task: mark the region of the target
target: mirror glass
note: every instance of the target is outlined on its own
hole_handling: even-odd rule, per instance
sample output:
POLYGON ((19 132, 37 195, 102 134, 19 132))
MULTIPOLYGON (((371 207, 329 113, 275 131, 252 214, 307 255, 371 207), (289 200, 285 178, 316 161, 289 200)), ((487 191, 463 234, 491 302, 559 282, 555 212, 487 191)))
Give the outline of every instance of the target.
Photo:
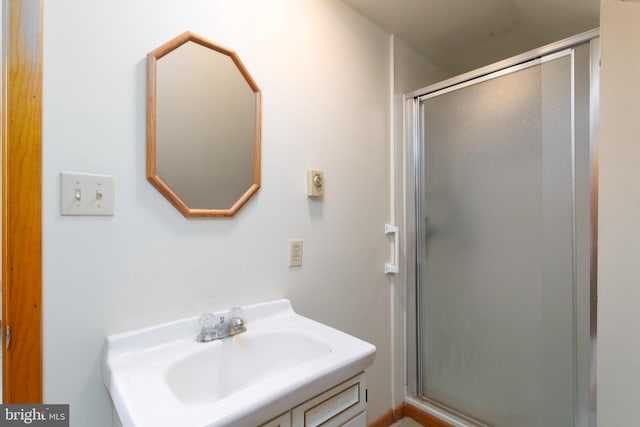
POLYGON ((186 216, 232 216, 260 188, 260 118, 261 114, 260 91, 235 52, 214 43, 192 33, 186 33, 150 53, 148 58, 149 72, 149 86, 147 138, 147 177, 160 192, 186 216))

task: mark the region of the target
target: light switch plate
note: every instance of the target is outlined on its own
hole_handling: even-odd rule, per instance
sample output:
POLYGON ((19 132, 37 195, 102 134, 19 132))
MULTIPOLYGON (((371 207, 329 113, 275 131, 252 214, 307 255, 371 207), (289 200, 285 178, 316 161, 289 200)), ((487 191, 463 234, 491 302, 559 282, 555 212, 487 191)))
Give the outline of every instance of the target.
POLYGON ((60 201, 61 215, 66 216, 114 216, 114 177, 110 175, 104 175, 68 172, 60 172, 60 201))

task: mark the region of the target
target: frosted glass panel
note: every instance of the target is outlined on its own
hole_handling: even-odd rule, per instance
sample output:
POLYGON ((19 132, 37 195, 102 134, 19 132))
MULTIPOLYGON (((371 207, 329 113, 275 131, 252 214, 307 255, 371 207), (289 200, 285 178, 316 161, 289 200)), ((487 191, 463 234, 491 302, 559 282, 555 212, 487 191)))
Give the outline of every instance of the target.
POLYGON ((421 365, 423 395, 492 425, 529 427, 574 425, 575 394, 573 160, 571 54, 424 99, 421 104, 422 131, 419 235, 422 240, 419 258, 421 365))

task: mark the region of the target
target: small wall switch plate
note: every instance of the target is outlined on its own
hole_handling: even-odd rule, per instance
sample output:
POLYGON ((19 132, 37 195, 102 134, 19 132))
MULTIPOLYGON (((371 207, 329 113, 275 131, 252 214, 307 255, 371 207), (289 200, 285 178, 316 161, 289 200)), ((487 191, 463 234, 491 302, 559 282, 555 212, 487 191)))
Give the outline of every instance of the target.
POLYGON ((66 216, 114 216, 114 177, 110 175, 86 174, 82 173, 60 172, 60 201, 61 215, 66 216))
POLYGON ((289 241, 289 267, 301 267, 302 265, 303 241, 300 239, 293 239, 289 241))
POLYGON ((319 170, 307 170, 307 195, 310 197, 323 197, 325 190, 325 178, 323 172, 319 170))

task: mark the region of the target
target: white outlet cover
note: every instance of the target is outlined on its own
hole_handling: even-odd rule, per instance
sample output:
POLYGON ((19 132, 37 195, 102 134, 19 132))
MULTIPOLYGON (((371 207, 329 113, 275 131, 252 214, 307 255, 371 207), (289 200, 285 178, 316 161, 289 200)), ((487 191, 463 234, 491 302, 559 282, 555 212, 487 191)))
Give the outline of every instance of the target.
POLYGON ((303 247, 303 243, 302 239, 290 239, 289 242, 289 267, 301 267, 302 265, 303 247))
POLYGON ((113 216, 115 212, 114 177, 110 175, 105 175, 69 172, 60 172, 60 203, 61 215, 66 216, 113 216))

